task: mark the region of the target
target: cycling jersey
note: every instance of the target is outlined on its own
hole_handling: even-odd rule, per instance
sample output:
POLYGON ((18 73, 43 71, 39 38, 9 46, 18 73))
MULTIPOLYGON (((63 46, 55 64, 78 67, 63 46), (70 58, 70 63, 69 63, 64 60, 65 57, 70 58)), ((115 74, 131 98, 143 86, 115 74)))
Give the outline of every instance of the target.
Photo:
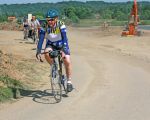
POLYGON ((69 51, 68 41, 66 33, 66 26, 62 23, 64 22, 58 21, 57 21, 54 27, 55 28, 47 27, 45 31, 44 28, 41 28, 39 34, 40 34, 39 36, 39 40, 37 48, 37 52, 40 53, 42 48, 42 43, 43 45, 44 38, 46 38, 46 48, 52 45, 53 46, 57 46, 55 47, 59 46, 63 46, 61 45, 65 46, 66 49, 64 50, 65 54, 71 55, 70 54, 70 49, 69 51))
POLYGON ((32 28, 37 29, 38 26, 40 26, 40 24, 38 20, 37 19, 35 20, 30 22, 29 24, 31 28, 32 30, 32 28))

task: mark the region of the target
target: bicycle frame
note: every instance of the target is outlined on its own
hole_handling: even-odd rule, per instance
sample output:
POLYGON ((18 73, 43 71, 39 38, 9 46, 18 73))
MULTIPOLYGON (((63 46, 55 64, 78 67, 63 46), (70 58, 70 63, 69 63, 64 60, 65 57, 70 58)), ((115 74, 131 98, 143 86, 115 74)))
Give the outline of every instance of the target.
POLYGON ((49 54, 53 59, 52 69, 51 76, 51 83, 52 91, 54 95, 55 100, 58 102, 60 102, 62 97, 62 91, 64 90, 66 95, 68 93, 66 87, 67 89, 66 81, 64 80, 66 80, 63 74, 63 59, 61 50, 55 50, 55 48, 53 52, 52 52, 49 53, 49 54), (58 89, 57 88, 55 92, 55 85, 60 88, 58 88, 58 89), (57 83, 55 80, 56 77, 58 80, 57 83), (58 71, 58 75, 55 76, 55 72, 56 74, 58 71), (55 54, 52 55, 52 54, 54 52, 55 54), (57 77, 59 77, 59 79, 58 79, 57 77), (56 84, 54 83, 56 82, 56 84), (63 90, 62 89, 63 86, 63 90), (59 89, 59 92, 58 90, 59 89))
MULTIPOLYGON (((52 59, 53 57, 53 62, 51 66, 50 76, 50 80, 51 84, 52 92, 56 101, 59 102, 61 101, 62 96, 62 92, 64 90, 65 91, 65 95, 67 95, 68 91, 67 90, 67 84, 66 73, 63 73, 63 59, 62 52, 62 48, 57 50, 58 49, 53 48, 53 51, 45 52, 40 54, 45 54, 49 53, 49 55, 52 59), (55 85, 58 86, 58 89, 55 89, 55 85), (62 91, 62 86, 63 88, 63 89, 62 91), (59 88, 59 92, 58 90, 59 88)), ((38 59, 38 56, 36 56, 38 60, 39 59, 42 63, 43 61, 40 56, 38 59)))
MULTIPOLYGON (((59 75, 61 76, 60 81, 62 84, 64 88, 64 90, 66 94, 68 93, 66 89, 66 87, 63 80, 63 59, 61 51, 57 51, 59 52, 57 57, 58 63, 58 67, 59 75)), ((54 58, 54 62, 56 65, 56 58, 54 58)))

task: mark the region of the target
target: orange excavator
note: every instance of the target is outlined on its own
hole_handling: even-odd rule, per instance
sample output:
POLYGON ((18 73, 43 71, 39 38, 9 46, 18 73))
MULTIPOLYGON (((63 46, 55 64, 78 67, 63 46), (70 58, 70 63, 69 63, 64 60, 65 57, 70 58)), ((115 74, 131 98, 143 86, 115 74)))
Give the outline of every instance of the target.
POLYGON ((129 18, 129 20, 125 30, 122 32, 122 36, 137 36, 135 35, 140 36, 141 35, 141 31, 138 31, 137 27, 138 29, 138 24, 139 20, 138 13, 137 1, 135 0, 134 0, 134 4, 133 4, 129 18))

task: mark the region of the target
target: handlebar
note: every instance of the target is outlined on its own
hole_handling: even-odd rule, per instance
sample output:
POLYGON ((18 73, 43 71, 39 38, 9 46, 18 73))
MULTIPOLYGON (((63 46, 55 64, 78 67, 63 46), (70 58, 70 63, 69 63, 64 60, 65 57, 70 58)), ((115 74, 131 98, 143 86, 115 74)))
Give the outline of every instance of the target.
POLYGON ((45 54, 49 53, 50 57, 53 58, 57 57, 60 53, 61 55, 61 50, 52 50, 54 51, 44 52, 40 54, 45 54))
MULTIPOLYGON (((54 58, 58 56, 59 55, 63 56, 62 55, 62 50, 58 50, 54 49, 53 51, 45 52, 44 52, 40 54, 45 54, 49 53, 49 56, 52 58, 54 58)), ((40 55, 39 57, 37 53, 36 55, 36 57, 39 61, 40 59, 40 62, 44 62, 43 61, 40 55)), ((66 56, 62 57, 65 58, 65 57, 66 56)))

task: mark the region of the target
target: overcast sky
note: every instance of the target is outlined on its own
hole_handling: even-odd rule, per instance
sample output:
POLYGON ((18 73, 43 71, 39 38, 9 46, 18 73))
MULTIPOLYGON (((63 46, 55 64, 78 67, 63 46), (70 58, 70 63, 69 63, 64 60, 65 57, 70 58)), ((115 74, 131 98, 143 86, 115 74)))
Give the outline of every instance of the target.
MULTIPOLYGON (((19 3, 17 4, 26 3, 31 3, 44 2, 54 2, 52 3, 63 1, 71 1, 69 0, 0 0, 0 4, 12 4, 19 3)), ((103 0, 101 1, 109 2, 121 2, 134 1, 132 0, 103 0)), ((89 0, 74 0, 75 1, 83 1, 83 2, 87 1, 89 0)), ((150 3, 150 0, 136 0, 139 1, 149 1, 150 3)), ((101 0, 94 0, 93 1, 99 1, 101 0)), ((92 1, 92 0, 90 0, 88 1, 92 1)))

